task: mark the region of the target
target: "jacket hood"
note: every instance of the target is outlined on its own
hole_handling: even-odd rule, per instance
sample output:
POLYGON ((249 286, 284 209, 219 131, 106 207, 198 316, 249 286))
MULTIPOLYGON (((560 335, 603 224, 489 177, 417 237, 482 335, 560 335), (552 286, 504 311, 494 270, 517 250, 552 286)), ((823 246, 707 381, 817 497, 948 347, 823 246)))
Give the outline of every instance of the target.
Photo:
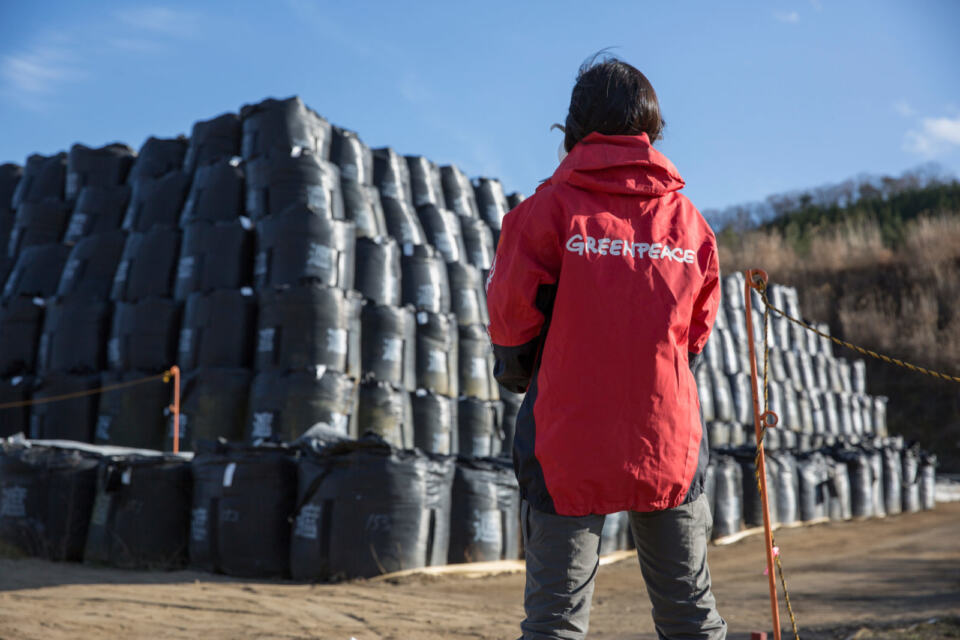
POLYGON ((653 148, 646 133, 635 136, 619 135, 604 135, 594 131, 578 142, 560 164, 551 178, 541 185, 565 183, 587 190, 626 195, 659 196, 681 189, 685 184, 674 165, 662 154, 653 148))

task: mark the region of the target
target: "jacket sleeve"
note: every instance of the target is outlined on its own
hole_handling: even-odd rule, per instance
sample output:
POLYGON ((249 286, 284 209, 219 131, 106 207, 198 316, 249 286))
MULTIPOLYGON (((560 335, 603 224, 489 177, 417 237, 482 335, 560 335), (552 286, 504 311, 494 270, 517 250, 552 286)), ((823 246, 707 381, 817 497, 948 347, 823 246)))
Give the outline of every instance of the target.
POLYGON ((712 243, 706 264, 703 283, 694 304, 688 336, 688 351, 693 354, 701 353, 710 335, 719 306, 721 293, 716 245, 712 243))
POLYGON ((489 331, 496 359, 495 376, 504 387, 513 392, 525 392, 532 376, 543 330, 550 312, 562 258, 559 235, 555 226, 553 211, 549 211, 543 196, 539 192, 505 216, 494 261, 487 279, 487 302, 490 319, 489 331))

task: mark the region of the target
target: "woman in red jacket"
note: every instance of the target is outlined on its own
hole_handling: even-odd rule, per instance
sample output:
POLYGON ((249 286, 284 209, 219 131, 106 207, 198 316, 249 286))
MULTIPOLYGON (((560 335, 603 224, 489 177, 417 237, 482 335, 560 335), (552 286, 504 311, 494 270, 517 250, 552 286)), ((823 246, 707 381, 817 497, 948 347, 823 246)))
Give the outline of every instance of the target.
POLYGON ((672 163, 652 147, 663 127, 656 94, 643 73, 614 57, 585 64, 578 74, 564 128, 566 154, 551 178, 504 218, 497 253, 487 283, 489 330, 497 360, 496 377, 508 390, 527 393, 518 416, 513 454, 522 497, 522 520, 527 566, 523 639, 582 638, 586 635, 604 515, 627 510, 660 638, 724 638, 727 626, 716 611, 706 559, 706 544, 712 520, 703 492, 703 476, 709 455, 692 368, 710 333, 720 298, 716 240, 707 222, 679 190, 685 185, 672 163))

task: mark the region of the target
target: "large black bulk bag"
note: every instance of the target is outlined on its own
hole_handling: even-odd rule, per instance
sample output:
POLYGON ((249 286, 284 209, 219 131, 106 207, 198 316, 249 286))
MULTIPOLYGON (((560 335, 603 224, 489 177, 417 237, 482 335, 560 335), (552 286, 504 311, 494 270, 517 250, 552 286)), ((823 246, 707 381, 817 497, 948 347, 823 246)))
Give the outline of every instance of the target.
POLYGON ((777 516, 779 522, 784 525, 794 524, 800 520, 798 495, 799 489, 798 466, 797 462, 793 455, 785 450, 769 454, 769 457, 775 459, 777 463, 777 471, 775 488, 776 492, 777 516))
POLYGON ((451 307, 457 317, 459 325, 489 325, 489 320, 483 278, 479 270, 475 266, 458 262, 447 264, 448 279, 451 295, 451 307))
POLYGON ((840 434, 847 436, 856 434, 854 427, 852 402, 850 394, 846 392, 840 392, 835 395, 838 401, 838 413, 840 420, 840 434))
POLYGON ((503 407, 503 414, 501 428, 504 437, 501 446, 501 455, 508 458, 512 457, 513 442, 516 431, 516 423, 520 408, 526 394, 515 393, 508 390, 501 385, 499 388, 499 393, 503 407))
MULTIPOLYGON (((184 374, 181 383, 181 408, 179 438, 180 451, 192 451, 199 441, 224 438, 230 441, 242 441, 247 421, 249 390, 252 374, 246 369, 203 368, 184 374)), ((166 450, 172 449, 173 433, 173 416, 168 421, 169 427, 166 450)))
POLYGON ((471 397, 460 397, 458 404, 457 413, 458 427, 457 448, 459 454, 467 456, 482 457, 496 456, 500 454, 500 446, 503 438, 500 429, 503 410, 500 401, 486 401, 471 397))
POLYGON ((848 465, 844 460, 828 457, 826 461, 830 480, 830 497, 828 509, 828 517, 834 521, 847 520, 853 517, 851 489, 851 479, 848 465))
POLYGON ((101 300, 109 299, 114 277, 126 243, 126 233, 120 230, 114 230, 85 237, 75 244, 63 269, 56 295, 101 300))
POLYGON ((459 375, 459 390, 461 394, 483 400, 499 400, 498 386, 493 374, 495 361, 490 340, 485 327, 481 325, 472 325, 464 327, 460 327, 458 339, 459 347, 458 363, 459 375))
POLYGON ((714 403, 713 407, 716 419, 729 422, 734 420, 736 416, 728 377, 723 370, 710 370, 714 403))
POLYGON ((797 351, 784 351, 782 354, 783 361, 787 371, 787 378, 793 389, 798 391, 803 389, 803 375, 801 368, 799 357, 797 351))
POLYGON ((112 306, 110 302, 72 298, 51 298, 46 305, 43 332, 40 337, 37 354, 37 371, 42 372, 83 372, 100 371, 106 367, 106 345, 112 313, 112 306))
POLYGON ((428 453, 441 454, 450 454, 456 452, 457 437, 457 399, 446 397, 424 389, 419 389, 411 395, 411 402, 413 415, 414 437, 414 446, 419 449, 428 453))
POLYGON ((506 196, 507 200, 509 209, 511 210, 515 208, 528 197, 523 194, 518 192, 514 192, 506 196))
POLYGON ((130 569, 171 570, 185 567, 188 560, 188 542, 192 496, 192 477, 188 460, 172 456, 129 455, 109 458, 99 467, 96 491, 84 553, 84 562, 130 569))
POLYGON ((370 577, 390 572, 446 564, 448 554, 451 496, 454 465, 452 458, 432 457, 416 451, 398 451, 375 438, 329 446, 319 455, 305 455, 299 460, 298 473, 297 510, 292 534, 290 562, 292 577, 296 579, 326 579, 370 577))
POLYGON ((257 348, 255 362, 258 370, 312 369, 320 364, 356 378, 361 375, 360 358, 360 313, 363 302, 357 293, 311 284, 279 290, 268 289, 261 292, 258 322, 257 348))
POLYGON ((457 461, 453 480, 450 516, 450 537, 448 555, 448 563, 483 562, 518 558, 520 537, 519 526, 519 487, 511 464, 507 461, 492 459, 475 459, 460 457, 457 461))
MULTIPOLYGON (((173 398, 172 377, 169 382, 157 379, 108 390, 100 393, 93 442, 100 444, 156 450, 162 450, 165 444, 168 410, 173 398)), ((104 372, 100 382, 104 388, 140 381, 151 375, 140 371, 104 372)))
POLYGON ((190 176, 179 171, 174 171, 159 177, 141 177, 132 182, 132 193, 123 223, 123 228, 129 231, 146 231, 155 226, 176 226, 179 222, 190 185, 190 176))
MULTIPOLYGON (((34 383, 32 377, 18 375, 11 378, 0 378, 0 404, 21 403, 28 401, 34 383)), ((29 430, 29 406, 21 406, 0 409, 0 438, 22 433, 26 434, 29 430)))
POLYGON ((380 191, 382 198, 402 201, 412 206, 413 198, 409 168, 404 158, 389 148, 373 149, 374 167, 374 183, 380 191))
POLYGON ((427 389, 449 397, 459 396, 458 327, 454 314, 438 314, 421 311, 416 313, 417 325, 417 353, 416 357, 417 387, 427 389))
POLYGON ((214 223, 200 221, 189 224, 184 228, 173 296, 179 300, 184 300, 192 293, 199 291, 205 292, 220 289, 238 289, 249 284, 251 280, 251 259, 253 252, 253 238, 247 222, 238 221, 214 223))
POLYGON ((341 179, 341 188, 343 193, 344 209, 344 217, 356 225, 356 233, 358 237, 374 238, 388 234, 388 229, 385 216, 378 189, 374 186, 341 179))
POLYGON ((796 391, 789 380, 780 386, 783 399, 783 406, 784 412, 781 418, 780 426, 799 432, 801 430, 800 411, 796 391))
POLYGON ((401 282, 400 248, 396 241, 390 237, 381 236, 374 238, 359 237, 356 241, 356 263, 355 288, 366 299, 378 305, 399 306, 401 299, 401 282))
POLYGON ((356 437, 357 385, 351 378, 332 370, 317 371, 261 372, 254 379, 250 389, 249 424, 246 435, 250 441, 293 441, 315 426, 321 425, 344 436, 356 437))
POLYGON ((388 383, 398 388, 410 391, 416 390, 416 335, 417 327, 413 307, 394 307, 381 305, 365 304, 361 314, 361 367, 364 379, 371 379, 388 383))
POLYGON ((841 429, 840 414, 838 410, 838 401, 833 391, 824 391, 821 395, 821 402, 823 407, 825 422, 826 432, 835 435, 842 435, 841 429))
POLYGON ((64 196, 67 156, 64 151, 54 155, 46 156, 35 154, 28 157, 22 175, 12 195, 11 208, 18 209, 26 202, 35 202, 49 198, 62 200, 64 196))
POLYGON ((247 450, 238 448, 222 452, 198 454, 191 463, 194 478, 189 547, 190 563, 192 567, 242 577, 279 577, 289 575, 290 533, 290 517, 295 507, 296 493, 296 461, 289 451, 281 449, 252 448, 247 450))
POLYGON ((731 445, 731 433, 737 426, 724 422, 712 421, 707 424, 707 436, 709 446, 714 449, 719 448, 723 448, 731 445))
POLYGON ((712 514, 715 510, 716 494, 716 462, 713 455, 711 455, 704 472, 703 481, 703 494, 712 514))
POLYGON ((153 227, 150 231, 132 233, 128 236, 123 253, 114 278, 111 298, 116 301, 132 302, 149 297, 172 297, 179 256, 181 233, 179 229, 166 227, 153 227))
POLYGON ((335 165, 307 152, 296 156, 284 156, 262 157, 246 163, 246 213, 255 221, 272 214, 279 213, 296 204, 305 205, 319 216, 336 219, 344 219, 344 206, 340 185, 339 169, 335 165))
POLYGON ((408 201, 382 196, 381 201, 386 227, 389 235, 405 247, 412 245, 423 245, 428 244, 427 236, 413 206, 408 201))
POLYGON ((885 511, 888 515, 900 514, 902 510, 902 494, 903 466, 900 450, 894 446, 888 445, 882 449, 883 473, 883 492, 885 511))
POLYGON ((71 244, 77 243, 86 236, 113 231, 120 228, 130 197, 130 188, 126 186, 106 187, 99 187, 92 186, 81 189, 73 211, 70 217, 64 237, 64 242, 71 244))
POLYGON ((732 396, 735 422, 742 424, 752 424, 754 419, 753 410, 753 399, 751 385, 751 380, 747 373, 742 373, 731 374, 728 378, 732 396))
POLYGON ((330 160, 339 167, 342 180, 364 185, 373 185, 373 154, 369 147, 360 139, 356 132, 338 127, 333 125, 332 132, 330 155, 330 160))
POLYGON ((129 184, 142 177, 152 178, 161 176, 173 171, 179 171, 182 167, 188 144, 188 139, 182 135, 175 138, 162 139, 151 136, 143 144, 127 177, 129 184))
POLYGON ((741 530, 743 519, 743 471, 735 459, 729 456, 716 456, 711 457, 716 462, 715 473, 715 500, 713 506, 713 538, 719 538, 731 535, 741 530))
POLYGON ((601 537, 599 549, 599 555, 605 555, 610 554, 624 548, 621 542, 626 538, 626 529, 630 526, 628 512, 617 512, 606 515, 604 521, 601 531, 601 537))
POLYGON ((213 164, 198 167, 180 216, 180 225, 186 225, 194 221, 223 222, 234 221, 243 214, 244 202, 244 174, 241 168, 226 158, 213 164))
POLYGON ((136 369, 151 372, 168 370, 176 361, 179 337, 182 306, 180 302, 164 298, 148 298, 135 303, 116 303, 107 349, 109 367, 118 370, 136 369))
POLYGON ((41 201, 24 203, 17 211, 6 248, 7 258, 13 259, 27 247, 60 242, 65 232, 71 211, 69 205, 59 200, 46 199, 41 201))
POLYGON ((22 298, 14 298, 0 305, 0 376, 8 376, 35 371, 37 345, 43 330, 44 301, 40 299, 22 298))
POLYGON ((181 368, 189 370, 199 367, 249 367, 252 361, 256 328, 257 302, 251 289, 223 289, 207 293, 195 292, 188 297, 185 305, 179 338, 177 361, 181 368))
POLYGON ((241 129, 240 120, 237 114, 227 113, 209 120, 196 122, 193 126, 188 148, 184 160, 184 172, 191 173, 200 168, 220 160, 240 155, 241 129))
POLYGON ((8 211, 13 210, 13 195, 23 175, 24 171, 22 167, 14 163, 4 163, 0 165, 0 211, 8 211))
POLYGON ((447 263, 458 262, 465 259, 465 248, 463 242, 460 222, 460 218, 451 211, 440 208, 433 204, 428 203, 417 207, 417 213, 429 244, 433 246, 443 257, 447 263))
POLYGON ((788 376, 782 350, 776 347, 770 347, 768 358, 769 373, 771 378, 779 382, 783 382, 787 380, 788 376))
POLYGON ((883 446, 882 442, 873 442, 859 445, 866 452, 869 458, 872 471, 872 485, 873 515, 879 517, 885 516, 885 501, 884 490, 885 486, 883 446))
POLYGON ((820 452, 808 452, 800 455, 797 460, 797 472, 799 483, 799 516, 802 521, 807 522, 821 520, 827 517, 830 500, 830 471, 827 462, 820 452))
POLYGON ((247 160, 262 156, 288 156, 292 153, 305 152, 326 160, 330 155, 331 125, 322 117, 303 103, 298 96, 289 98, 280 100, 271 98, 255 104, 243 105, 240 113, 243 134, 242 145, 242 155, 247 160))
POLYGON ((704 421, 709 422, 715 420, 716 416, 714 406, 711 369, 706 366, 699 366, 695 372, 695 379, 699 402, 701 416, 704 421))
POLYGON ((723 277, 723 299, 725 304, 732 310, 740 310, 744 308, 743 301, 745 278, 743 273, 738 271, 723 277))
POLYGON ((447 313, 451 312, 450 291, 446 267, 442 258, 432 247, 424 245, 405 245, 401 259, 401 297, 403 304, 413 305, 419 310, 435 313, 447 313))
POLYGON ((479 218, 479 211, 472 185, 468 177, 453 164, 440 167, 441 181, 446 203, 449 208, 461 217, 479 218))
POLYGON ((7 276, 7 281, 3 289, 3 298, 8 299, 20 296, 34 296, 46 298, 55 294, 60 283, 60 276, 70 254, 70 247, 60 244, 42 244, 31 247, 27 247, 21 252, 7 276))
POLYGON ((836 450, 835 457, 846 464, 850 485, 850 500, 852 517, 861 518, 866 518, 878 515, 875 508, 873 484, 874 480, 874 469, 869 455, 861 449, 844 448, 836 450))
POLYGON ((491 230, 483 221, 477 218, 462 218, 461 223, 461 232, 463 237, 466 258, 472 265, 484 271, 491 267, 495 253, 495 244, 491 230))
POLYGON ((124 184, 128 173, 133 164, 136 154, 129 146, 117 143, 98 148, 91 148, 81 144, 76 144, 71 147, 67 160, 66 183, 64 195, 66 200, 73 200, 82 187, 89 185, 100 186, 112 186, 124 184))
MULTIPOLYGON (((722 346, 723 360, 723 367, 726 373, 730 375, 741 371, 741 360, 736 343, 734 341, 733 334, 728 330, 721 330, 719 335, 720 341, 719 346, 722 346)), ((748 372, 744 371, 745 375, 748 372)))
POLYGON ((480 177, 474 183, 474 189, 480 215, 484 222, 496 232, 500 230, 503 217, 509 210, 509 206, 506 200, 501 183, 495 179, 480 177))
POLYGON ((813 433, 822 435, 828 433, 826 412, 823 403, 822 396, 816 390, 812 390, 809 395, 812 415, 813 429, 813 433))
POLYGON ((78 561, 82 559, 94 499, 97 469, 100 461, 96 455, 74 450, 0 442, 0 541, 28 554, 58 561, 67 560, 78 561))
POLYGON ((354 287, 356 231, 353 222, 323 218, 304 205, 295 205, 280 213, 262 219, 257 223, 256 246, 256 260, 254 270, 255 285, 259 288, 270 286, 294 285, 312 282, 348 290, 354 287))
POLYGON ((884 396, 877 396, 873 398, 873 422, 874 432, 879 436, 886 436, 888 429, 886 415, 888 398, 884 396))
MULTIPOLYGON (((742 468, 743 515, 744 521, 747 527, 763 526, 763 508, 758 486, 755 462, 755 451, 753 447, 745 446, 733 452, 742 468)), ((765 455, 767 502, 771 525, 778 523, 778 509, 776 488, 779 469, 779 463, 769 455, 765 455)))
POLYGON ((702 351, 702 358, 704 366, 711 369, 723 369, 723 356, 719 347, 717 346, 720 341, 718 334, 722 331, 714 324, 714 328, 709 338, 702 351))
POLYGON ((368 381, 359 386, 358 430, 360 434, 371 432, 377 435, 392 446, 404 449, 414 448, 414 422, 410 395, 405 391, 396 389, 387 383, 368 381))
POLYGON ((815 429, 813 413, 813 406, 810 394, 805 390, 801 390, 797 395, 797 404, 799 415, 799 429, 802 433, 809 434, 815 433, 815 429))
POLYGON ((915 513, 921 509, 920 496, 920 479, 919 452, 917 448, 912 447, 902 451, 902 511, 906 513, 915 513))
POLYGON ((408 155, 406 159, 409 171, 413 203, 417 208, 428 204, 444 210, 446 206, 440 171, 437 165, 425 157, 408 155))
POLYGON ((98 410, 98 394, 92 392, 100 386, 100 375, 75 375, 53 373, 40 377, 30 399, 35 401, 72 394, 91 393, 65 399, 35 404, 31 406, 29 436, 34 439, 60 439, 91 443, 98 410))
POLYGON ((936 473, 937 457, 932 454, 926 454, 922 456, 920 465, 919 496, 922 509, 927 510, 935 509, 936 503, 936 473))
POLYGON ((800 376, 799 381, 801 388, 811 393, 815 391, 817 387, 817 378, 815 373, 813 360, 809 354, 802 352, 797 355, 797 359, 800 370, 800 376))

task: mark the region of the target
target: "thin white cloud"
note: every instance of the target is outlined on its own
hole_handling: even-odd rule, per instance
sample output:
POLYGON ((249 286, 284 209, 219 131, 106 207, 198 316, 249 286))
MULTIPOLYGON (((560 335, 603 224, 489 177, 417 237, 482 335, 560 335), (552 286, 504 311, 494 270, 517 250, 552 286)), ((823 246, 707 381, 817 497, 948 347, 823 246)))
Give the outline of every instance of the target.
POLYGON ((788 12, 775 12, 774 17, 779 21, 784 23, 793 24, 797 24, 800 20, 800 14, 796 11, 792 11, 788 12))
POLYGON ((120 24, 136 31, 145 32, 167 37, 179 38, 192 36, 197 32, 199 24, 198 15, 192 12, 172 9, 160 6, 142 6, 122 9, 114 15, 120 24))
POLYGON ((909 152, 929 158, 944 154, 960 147, 960 115, 952 117, 923 118, 920 122, 918 127, 907 132, 904 139, 904 149, 909 152))
POLYGON ((41 43, 22 51, 4 56, 0 60, 0 93, 30 109, 41 109, 63 84, 82 80, 86 74, 78 65, 70 49, 65 46, 41 43))
POLYGON ((900 115, 904 117, 911 118, 917 114, 915 110, 906 100, 902 99, 894 103, 893 107, 896 112, 900 115))
POLYGON ((821 0, 810 0, 811 5, 815 11, 822 11, 823 7, 821 0))

